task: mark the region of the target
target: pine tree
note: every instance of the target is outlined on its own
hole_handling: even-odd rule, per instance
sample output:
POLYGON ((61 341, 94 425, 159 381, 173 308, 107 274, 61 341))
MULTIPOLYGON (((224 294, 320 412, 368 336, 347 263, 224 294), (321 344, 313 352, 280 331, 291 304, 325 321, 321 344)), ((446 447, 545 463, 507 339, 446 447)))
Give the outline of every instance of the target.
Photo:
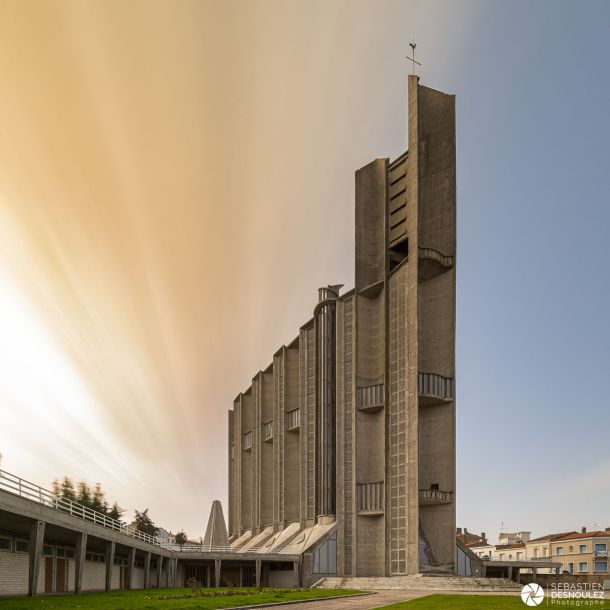
POLYGON ((176 544, 180 545, 181 546, 185 545, 188 540, 186 533, 185 533, 183 529, 176 534, 175 539, 176 544))
POLYGON ((140 531, 148 534, 154 537, 157 533, 158 529, 148 514, 148 507, 144 511, 140 512, 136 510, 134 511, 135 517, 136 529, 140 531))
POLYGON ((61 498, 67 500, 76 501, 76 494, 73 482, 68 476, 64 476, 64 478, 60 486, 61 494, 61 498))
POLYGON ((107 514, 107 516, 118 521, 120 521, 122 516, 125 511, 121 508, 119 506, 115 501, 112 507, 107 514))
POLYGON ((91 491, 86 482, 82 481, 78 483, 78 487, 77 502, 82 505, 91 509, 92 499, 91 491))
POLYGON ((108 513, 108 503, 105 498, 105 494, 102 489, 100 483, 96 483, 91 497, 91 501, 90 508, 96 511, 105 515, 108 513))

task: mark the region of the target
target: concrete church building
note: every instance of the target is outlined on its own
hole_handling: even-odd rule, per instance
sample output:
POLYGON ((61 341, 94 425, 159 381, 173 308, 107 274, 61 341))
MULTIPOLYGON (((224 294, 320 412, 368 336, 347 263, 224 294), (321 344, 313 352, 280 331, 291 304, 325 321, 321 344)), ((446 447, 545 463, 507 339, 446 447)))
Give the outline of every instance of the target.
POLYGON ((417 76, 410 76, 408 98, 408 151, 393 161, 378 158, 356 172, 355 205, 355 288, 342 293, 340 284, 321 288, 312 318, 304 323, 294 341, 276 351, 270 364, 254 376, 250 387, 238 395, 229 414, 229 540, 233 549, 301 555, 303 582, 315 582, 321 575, 354 576, 395 576, 430 571, 453 572, 455 563, 455 275, 456 229, 455 97, 420 85, 417 76))

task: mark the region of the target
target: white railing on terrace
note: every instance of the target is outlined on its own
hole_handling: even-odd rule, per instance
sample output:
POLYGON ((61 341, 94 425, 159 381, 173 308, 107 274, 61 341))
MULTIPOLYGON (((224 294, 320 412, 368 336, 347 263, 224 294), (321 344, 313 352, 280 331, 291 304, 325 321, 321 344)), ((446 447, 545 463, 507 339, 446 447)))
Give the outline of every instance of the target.
MULTIPOLYGON (((156 537, 140 531, 125 523, 111 518, 101 513, 70 500, 58 497, 52 492, 5 471, 0 470, 0 489, 29 500, 34 501, 63 513, 77 517, 117 532, 170 551, 181 552, 241 552, 240 547, 212 547, 208 545, 182 545, 161 543, 156 537)), ((257 552, 265 550, 259 547, 253 547, 246 550, 250 552, 257 552)))
POLYGON ((52 492, 0 469, 0 488, 19 496, 39 503, 54 509, 62 513, 74 516, 156 546, 162 546, 154 536, 140 531, 126 524, 71 500, 59 497, 52 492))
POLYGON ((266 550, 261 547, 252 547, 247 549, 243 549, 239 547, 233 547, 213 546, 202 544, 201 545, 195 544, 186 544, 184 545, 172 544, 170 545, 166 545, 165 549, 175 552, 230 552, 234 553, 243 552, 263 552, 266 550))

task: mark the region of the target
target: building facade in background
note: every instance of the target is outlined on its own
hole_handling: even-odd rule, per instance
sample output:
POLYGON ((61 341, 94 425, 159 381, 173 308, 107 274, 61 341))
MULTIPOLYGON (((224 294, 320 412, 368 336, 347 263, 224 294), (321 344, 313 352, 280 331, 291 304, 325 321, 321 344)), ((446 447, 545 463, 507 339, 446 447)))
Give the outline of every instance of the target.
POLYGON ((237 396, 229 413, 229 532, 232 546, 268 551, 301 553, 305 572, 351 576, 412 574, 427 570, 453 571, 455 559, 455 302, 456 205, 455 97, 420 85, 416 76, 410 76, 408 102, 408 151, 393 161, 378 158, 356 172, 355 207, 355 288, 342 293, 340 284, 321 288, 312 316, 300 329, 297 337, 274 354, 272 362, 253 377, 251 386, 237 396))

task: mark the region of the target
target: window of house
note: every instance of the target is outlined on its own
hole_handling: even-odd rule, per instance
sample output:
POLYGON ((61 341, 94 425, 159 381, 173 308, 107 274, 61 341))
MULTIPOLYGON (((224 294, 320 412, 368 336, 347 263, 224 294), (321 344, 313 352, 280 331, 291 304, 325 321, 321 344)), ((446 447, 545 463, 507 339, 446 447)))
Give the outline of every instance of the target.
POLYGON ((57 548, 56 551, 57 558, 58 557, 65 557, 66 549, 61 548, 57 548))
POLYGON ((607 551, 607 547, 606 543, 597 543, 594 545, 594 549, 595 553, 606 553, 607 551))
POLYGON ((557 547, 556 550, 556 555, 562 555, 564 554, 564 550, 563 547, 557 547))
POLYGON ((587 552, 587 545, 585 544, 581 544, 579 547, 579 553, 581 553, 582 554, 587 552))
POLYGON ((572 552, 573 551, 573 547, 571 544, 569 547, 569 552, 572 552))
POLYGON ((579 572, 587 572, 588 570, 588 563, 586 562, 580 562, 579 565, 579 572))
POLYGON ((43 555, 47 556, 51 556, 53 555, 53 551, 51 546, 46 545, 44 546, 43 547, 43 555))
POLYGON ((75 554, 73 549, 66 549, 65 554, 66 552, 66 558, 74 559, 75 554))
POLYGON ((608 562, 606 561, 595 561, 594 564, 594 572, 597 573, 607 573, 608 569, 608 562))
POLYGON ((10 549, 10 537, 0 536, 0 550, 9 551, 10 549))
POLYGON ((516 557, 516 559, 520 559, 522 558, 522 554, 521 552, 517 552, 516 557))
POLYGON ((538 549, 536 546, 533 550, 533 554, 535 558, 536 557, 538 556, 538 549))
POLYGON ((16 540, 15 543, 15 551, 18 552, 22 552, 26 553, 29 552, 29 542, 24 540, 16 540))

